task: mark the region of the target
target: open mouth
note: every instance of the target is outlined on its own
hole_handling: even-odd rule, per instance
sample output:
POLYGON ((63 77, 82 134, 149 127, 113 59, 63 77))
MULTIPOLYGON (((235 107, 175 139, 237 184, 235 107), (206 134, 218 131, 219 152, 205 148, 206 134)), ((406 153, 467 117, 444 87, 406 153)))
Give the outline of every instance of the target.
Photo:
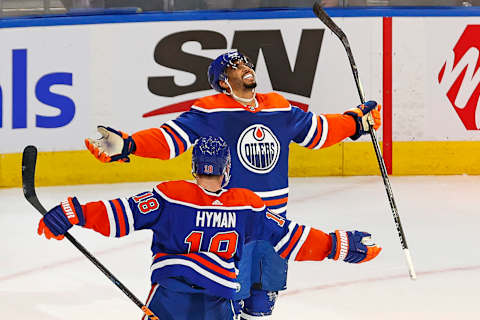
POLYGON ((254 77, 252 73, 248 73, 244 75, 243 78, 244 80, 249 79, 253 79, 254 77))

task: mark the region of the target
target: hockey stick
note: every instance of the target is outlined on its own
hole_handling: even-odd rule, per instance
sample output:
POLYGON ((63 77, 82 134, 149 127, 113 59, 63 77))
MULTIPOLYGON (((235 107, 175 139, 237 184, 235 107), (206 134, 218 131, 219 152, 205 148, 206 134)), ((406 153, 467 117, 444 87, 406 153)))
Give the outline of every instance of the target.
MULTIPOLYGON (((405 235, 403 230, 391 187, 388 176, 384 160, 382 156, 373 125, 373 120, 370 115, 369 119, 370 125, 369 131, 380 169, 387 194, 392 212, 398 235, 400 239, 401 245, 405 255, 409 271, 410 279, 415 280, 416 278, 416 273, 415 273, 411 257, 407 244, 405 235)), ((313 6, 313 10, 315 14, 341 41, 346 51, 354 78, 361 103, 365 103, 365 98, 364 93, 358 74, 358 70, 346 35, 333 21, 317 1, 313 6)))
MULTIPOLYGON (((25 197, 29 203, 43 215, 44 215, 48 212, 39 201, 35 189, 35 172, 37 156, 37 148, 34 146, 26 146, 23 152, 22 165, 22 178, 23 192, 25 197)), ((159 318, 146 306, 127 288, 104 266, 85 248, 71 235, 68 232, 63 235, 80 251, 103 273, 132 301, 152 320, 159 320, 159 318)))

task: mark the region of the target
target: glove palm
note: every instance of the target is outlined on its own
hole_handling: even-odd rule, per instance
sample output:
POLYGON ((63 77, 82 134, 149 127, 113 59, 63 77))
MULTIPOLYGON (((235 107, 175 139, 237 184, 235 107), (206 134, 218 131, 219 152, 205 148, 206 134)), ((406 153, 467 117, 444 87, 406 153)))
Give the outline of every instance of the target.
POLYGON ((96 158, 102 162, 111 162, 115 161, 126 162, 130 161, 129 155, 135 151, 135 143, 131 136, 121 131, 118 131, 110 127, 98 126, 97 129, 101 136, 99 139, 95 139, 89 138, 85 139, 85 144, 87 148, 94 156, 96 158))

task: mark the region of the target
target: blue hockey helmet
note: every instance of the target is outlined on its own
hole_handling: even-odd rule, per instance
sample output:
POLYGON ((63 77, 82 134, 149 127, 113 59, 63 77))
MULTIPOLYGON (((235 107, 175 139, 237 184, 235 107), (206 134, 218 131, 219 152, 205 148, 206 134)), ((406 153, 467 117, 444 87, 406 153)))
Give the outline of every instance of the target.
POLYGON ((217 57, 210 65, 208 69, 208 80, 211 87, 217 91, 223 93, 225 92, 225 89, 220 86, 219 81, 223 81, 227 80, 226 70, 229 66, 234 69, 237 67, 236 63, 240 61, 244 62, 246 65, 252 69, 254 69, 254 66, 249 60, 246 56, 236 50, 234 50, 225 53, 217 57))
POLYGON ((231 157, 229 148, 226 142, 220 137, 208 136, 197 139, 193 147, 192 156, 192 174, 213 175, 220 175, 224 174, 224 181, 223 186, 227 185, 230 178, 231 157))

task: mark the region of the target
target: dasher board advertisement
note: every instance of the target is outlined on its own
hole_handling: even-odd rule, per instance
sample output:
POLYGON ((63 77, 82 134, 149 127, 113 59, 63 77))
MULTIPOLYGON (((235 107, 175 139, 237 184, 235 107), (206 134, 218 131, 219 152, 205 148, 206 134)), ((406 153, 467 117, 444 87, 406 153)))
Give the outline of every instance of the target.
MULTIPOLYGON (((310 18, 293 19, 268 19, 232 21, 228 20, 214 20, 202 21, 201 28, 193 21, 168 21, 35 27, 0 29, 0 60, 1 70, 0 79, 2 116, 0 120, 1 153, 19 153, 25 144, 36 144, 41 151, 84 150, 83 138, 96 135, 96 126, 102 124, 130 132, 151 127, 157 127, 188 109, 197 98, 216 93, 210 88, 206 74, 209 63, 218 55, 233 48, 239 49, 249 56, 256 66, 258 92, 276 91, 284 95, 293 105, 319 113, 339 113, 359 104, 356 88, 344 50, 340 42, 318 19, 310 18)), ((379 100, 381 95, 381 18, 336 18, 337 23, 351 36, 351 43, 368 97, 379 100)))

